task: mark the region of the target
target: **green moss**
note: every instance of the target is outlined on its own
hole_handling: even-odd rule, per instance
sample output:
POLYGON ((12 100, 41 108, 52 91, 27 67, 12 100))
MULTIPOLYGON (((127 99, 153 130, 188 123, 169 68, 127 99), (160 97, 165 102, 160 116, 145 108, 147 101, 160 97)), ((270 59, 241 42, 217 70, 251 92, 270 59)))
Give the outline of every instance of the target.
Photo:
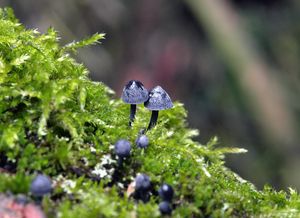
POLYGON ((173 217, 230 217, 235 216, 300 217, 300 198, 296 191, 291 189, 288 193, 282 191, 277 192, 268 187, 259 192, 251 183, 244 180, 224 166, 224 154, 246 152, 242 149, 219 147, 216 138, 203 145, 191 139, 199 133, 187 127, 186 118, 187 114, 182 104, 176 102, 174 108, 160 113, 158 125, 146 133, 150 140, 150 146, 145 150, 138 149, 134 144, 140 130, 147 126, 151 113, 146 109, 139 106, 136 118, 131 129, 128 125, 129 106, 113 98, 113 91, 103 84, 91 81, 88 77, 88 70, 71 57, 70 53, 81 47, 96 43, 103 38, 104 34, 97 34, 80 42, 74 42, 62 47, 59 45, 57 33, 51 28, 45 35, 35 30, 28 30, 18 23, 10 9, 0 9, 0 146, 1 158, 8 158, 8 163, 15 163, 17 172, 0 174, 0 191, 4 192, 9 190, 14 193, 28 193, 28 187, 34 173, 40 171, 50 176, 54 182, 54 192, 43 200, 43 208, 49 217, 159 217, 158 205, 159 199, 155 190, 164 182, 171 184, 175 191, 173 217), (150 201, 144 204, 127 196, 127 187, 138 173, 144 173, 150 176, 154 188, 150 201), (132 156, 124 162, 122 167, 118 167, 112 145, 121 138, 129 140, 133 145, 132 156))

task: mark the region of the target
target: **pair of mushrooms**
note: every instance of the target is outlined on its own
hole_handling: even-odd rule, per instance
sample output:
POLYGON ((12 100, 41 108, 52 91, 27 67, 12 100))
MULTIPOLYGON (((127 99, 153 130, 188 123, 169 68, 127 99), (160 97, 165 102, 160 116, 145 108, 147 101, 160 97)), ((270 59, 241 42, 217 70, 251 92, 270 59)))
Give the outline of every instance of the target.
POLYGON ((125 86, 121 97, 124 102, 131 105, 130 108, 129 127, 134 122, 136 110, 136 105, 143 103, 145 107, 152 111, 151 118, 147 130, 149 130, 156 125, 157 120, 159 111, 162 110, 168 109, 173 107, 173 104, 169 96, 165 90, 158 85, 149 92, 145 88, 141 82, 136 80, 130 80, 125 86))

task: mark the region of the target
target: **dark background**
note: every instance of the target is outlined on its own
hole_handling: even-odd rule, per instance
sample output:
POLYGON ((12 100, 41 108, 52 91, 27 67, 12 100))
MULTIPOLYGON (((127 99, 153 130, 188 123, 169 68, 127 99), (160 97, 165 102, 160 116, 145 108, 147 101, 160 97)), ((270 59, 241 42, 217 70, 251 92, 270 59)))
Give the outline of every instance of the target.
POLYGON ((188 118, 191 127, 201 130, 197 140, 204 143, 213 136, 218 135, 221 145, 243 147, 248 149, 248 153, 240 155, 228 155, 227 164, 244 178, 253 182, 260 188, 266 183, 285 189, 290 186, 300 188, 300 176, 298 168, 300 164, 299 133, 300 103, 299 99, 300 89, 300 2, 296 0, 234 0, 230 1, 190 0, 183 1, 179 0, 166 1, 162 0, 48 0, 0 0, 0 7, 8 6, 12 7, 20 21, 28 28, 36 28, 43 33, 50 27, 54 27, 61 37, 61 44, 81 39, 96 32, 106 32, 106 38, 101 45, 81 49, 78 55, 78 61, 83 62, 90 70, 92 79, 102 81, 115 90, 117 99, 124 84, 131 79, 137 79, 143 82, 148 89, 159 84, 169 93, 173 100, 178 100, 184 103, 189 113, 188 118))

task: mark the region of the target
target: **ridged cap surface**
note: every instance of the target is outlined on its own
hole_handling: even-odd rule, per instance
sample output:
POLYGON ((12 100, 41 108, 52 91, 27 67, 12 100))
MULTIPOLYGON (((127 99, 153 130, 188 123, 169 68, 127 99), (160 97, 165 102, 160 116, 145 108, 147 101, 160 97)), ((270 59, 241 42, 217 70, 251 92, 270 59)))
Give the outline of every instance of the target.
POLYGON ((148 100, 148 91, 146 90, 141 82, 136 80, 132 80, 128 82, 123 89, 123 92, 121 97, 124 102, 130 104, 139 104, 143 103, 148 100))
POLYGON ((149 100, 144 103, 145 107, 149 109, 150 110, 154 110, 156 111, 168 109, 173 107, 173 104, 171 99, 167 93, 162 87, 158 86, 154 87, 149 93, 149 100))

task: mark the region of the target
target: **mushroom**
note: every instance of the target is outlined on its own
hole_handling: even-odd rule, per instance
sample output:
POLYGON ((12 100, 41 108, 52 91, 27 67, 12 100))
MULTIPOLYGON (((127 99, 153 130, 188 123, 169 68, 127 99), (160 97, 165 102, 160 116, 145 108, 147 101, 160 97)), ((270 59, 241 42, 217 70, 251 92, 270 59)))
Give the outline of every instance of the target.
POLYGON ((149 144, 149 140, 147 136, 143 134, 141 135, 137 138, 136 143, 137 147, 142 148, 147 148, 147 147, 149 144))
POLYGON ((131 124, 134 120, 135 118, 136 108, 136 104, 140 104, 143 103, 148 100, 148 93, 147 89, 145 89, 143 85, 140 81, 134 80, 132 80, 128 82, 123 89, 123 92, 121 97, 124 102, 131 105, 130 108, 129 126, 131 126, 131 124))
POLYGON ((151 119, 150 120, 147 130, 149 130, 156 125, 157 120, 159 111, 162 110, 168 109, 173 107, 173 104, 169 96, 165 90, 159 86, 154 87, 149 93, 149 99, 144 103, 145 107, 152 111, 151 119))
POLYGON ((120 168, 122 165, 123 159, 130 156, 131 149, 131 145, 129 141, 122 139, 120 140, 118 140, 115 145, 115 153, 118 157, 118 164, 120 168))
POLYGON ((162 215, 171 215, 172 211, 172 207, 170 203, 168 201, 164 201, 159 204, 159 209, 162 215))
POLYGON ((118 140, 115 145, 115 152, 118 157, 123 158, 128 157, 130 156, 131 146, 130 142, 126 140, 122 139, 120 140, 118 140))
POLYGON ((167 184, 163 184, 158 191, 159 196, 161 197, 163 201, 166 201, 171 202, 174 195, 174 191, 172 187, 173 186, 171 186, 167 184))
POLYGON ((149 176, 148 176, 145 174, 139 174, 135 179, 135 190, 134 197, 139 200, 141 200, 145 203, 149 201, 150 197, 149 190, 150 192, 151 186, 151 182, 149 176))
POLYGON ((49 177, 42 174, 38 174, 33 180, 31 183, 30 187, 30 191, 32 194, 32 195, 36 197, 37 203, 41 203, 43 196, 47 194, 51 193, 52 189, 52 183, 49 177))

